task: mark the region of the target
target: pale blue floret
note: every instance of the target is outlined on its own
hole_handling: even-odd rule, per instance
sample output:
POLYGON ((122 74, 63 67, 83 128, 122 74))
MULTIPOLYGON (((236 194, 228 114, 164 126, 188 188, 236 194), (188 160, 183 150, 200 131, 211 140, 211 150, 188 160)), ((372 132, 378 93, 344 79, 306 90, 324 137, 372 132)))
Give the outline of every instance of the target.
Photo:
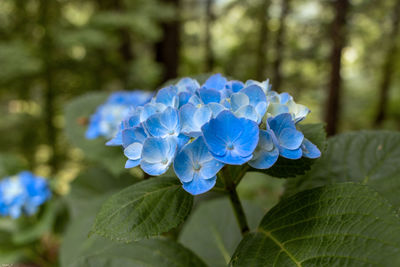
POLYGON ((223 111, 214 119, 212 119, 202 127, 202 131, 205 142, 209 150, 214 157, 216 159, 224 163, 234 165, 240 165, 247 162, 252 158, 252 154, 257 145, 259 137, 259 131, 258 126, 254 121, 243 118, 237 118, 231 111, 223 111))
POLYGON ((297 130, 295 124, 292 119, 291 115, 289 113, 285 113, 277 116, 273 118, 269 118, 267 125, 267 130, 270 130, 274 133, 273 138, 275 144, 279 150, 279 154, 283 157, 290 159, 298 159, 302 157, 302 152, 301 145, 305 136, 301 132, 297 130))
POLYGON ((253 85, 242 89, 240 92, 232 94, 230 100, 230 107, 236 116, 245 118, 250 119, 258 123, 260 123, 266 111, 267 107, 267 101, 266 97, 264 93, 259 86, 253 85))
POLYGON ((138 166, 140 163, 141 155, 144 141, 146 140, 147 136, 147 135, 144 130, 143 127, 136 127, 132 128, 129 128, 122 131, 122 140, 124 149, 124 153, 125 155, 128 159, 126 163, 125 168, 132 168, 138 166))
POLYGON ((271 92, 272 85, 270 84, 269 83, 269 79, 266 80, 262 82, 257 81, 253 80, 249 80, 245 82, 245 87, 252 85, 256 85, 260 87, 264 92, 266 96, 269 92, 271 92))
POLYGON ((156 96, 155 102, 157 103, 161 103, 168 107, 171 107, 178 108, 179 104, 178 88, 174 86, 168 86, 170 87, 166 87, 159 90, 156 96))
POLYGON ((196 140, 184 146, 180 152, 177 155, 174 161, 174 169, 176 174, 183 184, 185 190, 193 195, 197 195, 208 191, 213 188, 216 182, 216 174, 220 171, 224 164, 214 159, 204 142, 202 137, 198 137, 196 140))
POLYGON ((279 156, 279 150, 275 144, 273 140, 273 131, 260 130, 259 137, 259 142, 253 154, 253 157, 251 161, 249 161, 249 165, 254 168, 261 169, 267 169, 273 166, 277 160, 279 156))
POLYGON ((207 106, 203 105, 198 108, 192 104, 189 103, 181 107, 179 114, 182 125, 182 133, 183 133, 191 137, 196 137, 201 135, 201 127, 211 119, 212 115, 212 110, 207 106))
POLYGON ((144 172, 150 175, 156 176, 165 173, 174 159, 175 155, 177 151, 177 138, 168 138, 150 137, 145 140, 142 151, 140 165, 144 172))
POLYGON ((13 218, 17 218, 23 214, 32 215, 37 211, 38 207, 47 201, 51 197, 51 193, 47 181, 43 178, 35 176, 32 173, 25 171, 13 177, 6 178, 0 181, 0 215, 5 216, 9 216, 13 218))
POLYGON ((290 113, 295 123, 302 121, 311 111, 305 106, 300 104, 295 103, 292 96, 287 93, 283 93, 279 94, 275 92, 271 91, 267 96, 267 100, 270 102, 267 112, 270 118, 284 113, 290 113))
POLYGON ((167 137, 176 137, 180 134, 181 126, 178 111, 176 108, 169 107, 162 112, 157 113, 149 117, 143 124, 145 129, 149 136, 156 137, 166 138, 167 137))

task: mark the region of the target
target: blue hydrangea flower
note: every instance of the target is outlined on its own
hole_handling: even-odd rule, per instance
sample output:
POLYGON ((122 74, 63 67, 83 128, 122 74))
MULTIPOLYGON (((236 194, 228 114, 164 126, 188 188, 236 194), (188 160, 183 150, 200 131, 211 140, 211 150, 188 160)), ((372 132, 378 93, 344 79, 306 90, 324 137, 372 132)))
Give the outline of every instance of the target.
POLYGON ((169 107, 162 112, 157 113, 149 117, 143 124, 148 135, 154 137, 159 137, 163 138, 170 137, 176 137, 180 134, 181 126, 179 118, 178 110, 171 107, 169 107))
POLYGON ((272 90, 268 80, 261 82, 250 80, 245 83, 233 80, 229 81, 220 74, 210 76, 202 86, 195 79, 183 78, 178 83, 163 88, 146 104, 139 106, 133 106, 120 125, 118 133, 107 145, 122 145, 127 160, 125 168, 140 166, 149 175, 160 175, 166 172, 173 161, 175 173, 181 181, 184 189, 194 195, 203 193, 213 188, 217 179, 216 175, 225 164, 240 165, 247 163, 254 168, 264 169, 272 167, 280 156, 290 159, 297 159, 303 157, 318 158, 321 154, 318 148, 303 136, 296 128, 295 124, 305 118, 309 112, 306 107, 295 103, 290 95, 286 93, 278 94, 272 90), (259 129, 260 125, 265 125, 265 129, 259 129))
POLYGON ((86 132, 86 138, 90 139, 94 139, 101 136, 108 139, 114 137, 118 132, 120 125, 121 121, 127 116, 132 108, 143 105, 151 100, 152 94, 148 92, 140 91, 122 91, 111 94, 106 102, 97 108, 96 112, 92 115, 90 119, 89 126, 86 132))
POLYGON ((32 215, 37 211, 38 207, 47 201, 51 197, 51 193, 47 181, 43 178, 36 176, 29 172, 25 171, 13 177, 6 178, 0 181, 0 215, 5 216, 10 216, 13 218, 17 218, 23 214, 32 215))
POLYGON ((259 137, 259 130, 258 126, 254 121, 243 118, 237 118, 234 114, 229 111, 223 111, 214 119, 212 119, 202 127, 202 131, 205 142, 209 150, 214 157, 216 159, 224 163, 234 165, 240 165, 245 163, 252 158, 252 154, 257 145, 259 137))
POLYGON ((174 169, 176 174, 183 184, 183 188, 188 192, 194 195, 197 195, 208 191, 213 188, 216 182, 216 174, 220 171, 224 164, 214 159, 204 142, 202 137, 198 137, 196 140, 184 146, 180 152, 177 155, 174 161, 174 169))
POLYGON ((275 144, 279 150, 279 154, 284 157, 290 159, 298 159, 302 157, 302 151, 301 146, 304 140, 304 136, 301 132, 297 130, 294 122, 290 113, 284 113, 274 117, 268 119, 267 130, 271 130, 274 134, 272 136, 275 144))

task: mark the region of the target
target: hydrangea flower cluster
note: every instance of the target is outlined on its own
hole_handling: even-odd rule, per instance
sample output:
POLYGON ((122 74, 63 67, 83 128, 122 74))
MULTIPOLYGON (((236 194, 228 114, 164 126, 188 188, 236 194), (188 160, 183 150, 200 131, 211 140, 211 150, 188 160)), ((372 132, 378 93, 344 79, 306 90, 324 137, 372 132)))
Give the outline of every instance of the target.
POLYGON ((46 202, 51 197, 51 193, 46 179, 36 176, 30 172, 24 171, 15 176, 5 178, 0 181, 0 216, 9 216, 13 218, 18 218, 23 213, 30 215, 34 214, 37 210, 39 206, 46 202))
POLYGON ((102 136, 108 139, 113 138, 118 131, 119 127, 122 120, 127 117, 131 109, 149 102, 152 96, 152 93, 136 90, 138 91, 120 91, 112 93, 104 104, 100 105, 90 119, 89 126, 86 132, 86 138, 90 139, 94 139, 102 136))
POLYGON ((279 94, 271 90, 268 80, 264 82, 250 80, 244 83, 235 80, 229 81, 220 74, 212 75, 202 86, 192 78, 181 79, 177 84, 160 89, 150 102, 142 106, 136 107, 122 123, 119 133, 108 143, 114 145, 122 145, 127 159, 126 168, 139 166, 150 175, 160 175, 166 172, 172 164, 175 172, 186 191, 194 195, 203 193, 211 189, 215 185, 218 173, 225 164, 240 165, 247 163, 253 168, 262 169, 270 168, 277 160, 279 156, 289 159, 298 159, 302 157, 315 158, 320 157, 320 151, 296 128, 296 124, 305 118, 310 111, 307 107, 295 103, 292 97, 286 93, 279 94))

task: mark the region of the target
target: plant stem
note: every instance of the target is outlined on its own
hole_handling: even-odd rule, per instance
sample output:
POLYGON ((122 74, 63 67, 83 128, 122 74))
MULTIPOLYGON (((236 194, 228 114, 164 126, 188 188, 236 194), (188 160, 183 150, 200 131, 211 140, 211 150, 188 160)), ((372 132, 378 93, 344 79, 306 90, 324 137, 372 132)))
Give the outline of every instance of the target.
POLYGON ((249 233, 249 228, 244 210, 236 190, 236 186, 232 180, 229 172, 230 171, 225 168, 224 167, 222 176, 225 186, 225 187, 229 195, 230 201, 232 205, 235 215, 236 218, 239 225, 242 236, 244 236, 248 231, 249 233))

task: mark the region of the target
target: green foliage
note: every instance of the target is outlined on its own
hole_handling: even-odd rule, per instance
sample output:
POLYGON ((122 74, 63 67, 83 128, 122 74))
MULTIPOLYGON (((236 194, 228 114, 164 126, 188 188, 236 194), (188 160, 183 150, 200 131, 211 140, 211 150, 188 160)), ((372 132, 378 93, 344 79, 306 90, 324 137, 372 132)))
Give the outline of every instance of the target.
POLYGON ((400 189, 400 133, 396 132, 380 131, 362 131, 342 134, 329 139, 327 149, 313 169, 305 175, 288 181, 285 195, 290 195, 301 191, 307 189, 319 186, 341 182, 350 181, 366 184, 380 193, 392 202, 396 207, 400 207, 400 199, 398 193, 400 189))
POLYGON ((85 134, 88 125, 85 123, 95 111, 97 107, 107 99, 108 95, 107 93, 91 93, 75 99, 68 104, 65 109, 66 124, 65 131, 66 136, 69 142, 83 150, 86 156, 90 160, 95 161, 100 163, 115 174, 118 174, 124 171, 124 165, 126 160, 122 152, 120 147, 109 147, 104 144, 108 141, 103 138, 99 138, 92 140, 86 139, 85 134))
POLYGON ((69 266, 80 266, 84 267, 89 266, 103 267, 138 266, 186 266, 201 267, 206 266, 197 256, 187 249, 174 241, 159 239, 155 239, 143 240, 139 242, 135 242, 128 244, 112 243, 108 240, 98 239, 92 242, 91 246, 75 259, 73 261, 69 266))
POLYGON ((398 215, 394 212, 390 204, 380 196, 363 185, 348 183, 334 185, 317 188, 299 193, 281 202, 265 215, 256 231, 245 236, 233 256, 230 265, 235 266, 379 266, 397 266, 400 262, 400 224, 398 215))
MULTIPOLYGON (((306 172, 310 170, 312 165, 316 160, 306 158, 302 158, 297 160, 291 160, 279 157, 278 161, 271 168, 264 170, 251 169, 254 171, 261 171, 271 176, 279 178, 291 178, 296 176, 305 174, 306 172)), ((320 123, 316 124, 302 124, 298 125, 299 131, 303 132, 304 136, 317 146, 321 151, 323 153, 325 146, 326 135, 323 124, 320 123)))
POLYGON ((193 197, 182 189, 182 187, 178 179, 174 177, 160 177, 147 180, 133 185, 112 196, 102 207, 96 218, 92 232, 114 240, 128 242, 135 241, 164 233, 180 225, 186 218, 191 210, 193 202, 193 197))
MULTIPOLYGON (((224 198, 208 201, 200 204, 199 206, 191 216, 183 228, 179 239, 182 244, 196 253, 210 266, 225 266, 230 262, 230 257, 241 240, 241 234, 238 226, 230 203, 228 199, 224 198)), ((262 216, 262 211, 259 206, 244 201, 244 206, 249 223, 251 228, 255 227, 262 216)))
POLYGON ((26 163, 19 157, 15 155, 11 154, 0 153, 0 179, 4 177, 13 175, 18 173, 26 168, 26 163))

